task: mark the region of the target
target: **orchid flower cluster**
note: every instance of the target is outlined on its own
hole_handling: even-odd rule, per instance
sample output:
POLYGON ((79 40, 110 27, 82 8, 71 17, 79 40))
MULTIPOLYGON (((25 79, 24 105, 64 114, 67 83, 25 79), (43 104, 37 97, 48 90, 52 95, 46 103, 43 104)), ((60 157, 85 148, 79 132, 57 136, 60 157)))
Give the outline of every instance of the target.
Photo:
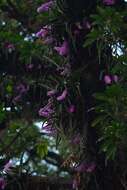
POLYGON ((115 0, 103 0, 103 3, 106 5, 114 5, 115 4, 115 0))
POLYGON ((13 102, 14 104, 22 99, 22 98, 29 90, 29 86, 25 84, 21 83, 20 84, 16 86, 16 90, 17 96, 16 95, 13 99, 13 102))
POLYGON ((52 44, 54 40, 51 36, 50 33, 51 35, 51 26, 46 26, 48 25, 44 26, 36 33, 36 37, 39 38, 43 39, 43 42, 48 45, 48 44, 52 44))
MULTIPOLYGON (((54 100, 60 103, 65 101, 68 97, 69 93, 68 88, 65 86, 62 92, 57 91, 59 90, 53 89, 47 91, 47 97, 49 97, 49 102, 52 98, 52 105, 51 107, 51 103, 49 103, 45 106, 39 110, 39 115, 43 117, 47 118, 47 124, 45 125, 45 129, 49 130, 53 124, 54 123, 52 118, 54 118, 55 110, 52 110, 54 100)), ((47 40, 51 42, 55 42, 54 45, 53 50, 62 57, 67 58, 69 54, 69 44, 67 40, 68 39, 64 39, 62 43, 57 43, 55 39, 51 36, 52 27, 50 26, 45 26, 41 28, 41 30, 36 33, 36 37, 40 38, 45 42, 47 42, 47 40)), ((56 70, 60 72, 60 75, 64 77, 64 80, 70 76, 70 72, 71 68, 70 69, 70 64, 65 64, 65 66, 61 67, 57 67, 56 70)), ((37 10, 38 13, 40 13, 51 10, 54 4, 53 1, 49 1, 49 2, 42 4, 37 10)), ((68 108, 67 107, 67 112, 71 113, 71 114, 75 112, 76 110, 76 108, 74 104, 70 104, 68 108)))
POLYGON ((106 75, 105 74, 104 79, 105 84, 109 85, 113 83, 111 82, 113 82, 117 83, 119 80, 119 79, 118 75, 109 76, 111 75, 106 75))
MULTIPOLYGON (((42 130, 44 130, 53 135, 54 137, 55 131, 57 134, 57 132, 56 128, 53 127, 54 121, 56 117, 55 116, 55 106, 54 102, 56 101, 61 104, 62 101, 63 103, 66 99, 68 95, 68 90, 65 88, 61 94, 56 90, 55 89, 47 91, 47 97, 49 97, 48 102, 49 103, 45 106, 41 108, 40 107, 39 113, 38 111, 40 117, 42 117, 46 119, 46 124, 43 124, 42 126, 42 130)), ((73 114, 76 110, 75 105, 71 104, 68 108, 67 111, 68 113, 73 114)))
MULTIPOLYGON (((12 169, 13 164, 12 163, 10 160, 9 162, 8 162, 5 164, 3 169, 3 173, 10 174, 12 169)), ((0 178, 0 189, 3 190, 5 189, 7 184, 6 180, 3 176, 1 177, 0 178)))

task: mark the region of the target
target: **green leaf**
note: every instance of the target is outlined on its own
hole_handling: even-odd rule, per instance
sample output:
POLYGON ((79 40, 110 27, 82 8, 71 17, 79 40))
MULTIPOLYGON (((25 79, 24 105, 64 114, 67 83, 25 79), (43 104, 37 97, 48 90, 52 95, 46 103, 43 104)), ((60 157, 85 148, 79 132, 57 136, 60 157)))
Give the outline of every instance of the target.
POLYGON ((46 140, 44 141, 39 142, 39 144, 37 146, 37 153, 41 159, 42 158, 43 158, 47 155, 48 151, 48 144, 46 140))
POLYGON ((98 117, 93 121, 92 126, 93 127, 94 127, 102 123, 103 121, 104 123, 104 121, 107 117, 107 115, 98 117))
POLYGON ((94 42, 100 39, 101 38, 103 33, 102 32, 102 31, 95 29, 93 30, 88 34, 84 44, 83 47, 85 47, 89 46, 94 42))
POLYGON ((7 93, 12 93, 13 88, 12 85, 8 84, 6 87, 7 93))

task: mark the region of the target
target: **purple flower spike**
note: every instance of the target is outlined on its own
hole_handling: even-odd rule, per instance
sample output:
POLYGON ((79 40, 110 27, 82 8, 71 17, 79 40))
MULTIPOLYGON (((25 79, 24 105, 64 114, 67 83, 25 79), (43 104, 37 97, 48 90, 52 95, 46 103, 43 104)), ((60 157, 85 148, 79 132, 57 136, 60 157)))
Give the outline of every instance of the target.
POLYGON ((48 1, 50 2, 47 2, 41 5, 41 6, 37 8, 37 12, 40 13, 49 11, 52 7, 53 5, 53 1, 48 1))
POLYGON ((76 169, 75 167, 75 171, 82 173, 82 172, 86 172, 90 173, 94 171, 96 166, 95 163, 91 162, 93 163, 86 164, 88 163, 81 163, 76 169))
POLYGON ((79 183, 77 180, 78 179, 73 179, 72 189, 73 188, 74 189, 78 189, 79 183))
POLYGON ((114 5, 115 4, 115 0, 103 0, 103 3, 106 5, 114 5))
POLYGON ((87 166, 85 163, 81 163, 78 167, 75 168, 75 171, 80 172, 86 172, 87 166))
POLYGON ((2 177, 0 177, 0 189, 3 190, 5 189, 6 183, 5 179, 2 177))
POLYGON ((27 85, 25 85, 21 83, 16 87, 18 88, 16 88, 19 93, 22 94, 26 93, 29 89, 29 86, 27 85))
POLYGON ((53 110, 49 108, 46 109, 46 110, 43 108, 42 107, 39 111, 39 116, 42 116, 48 118, 46 117, 50 117, 50 116, 53 112, 53 110))
POLYGON ((73 33, 75 36, 79 36, 80 34, 80 30, 76 29, 73 31, 73 33))
POLYGON ((3 171, 7 173, 9 173, 11 170, 12 166, 12 162, 10 161, 6 164, 5 165, 3 171))
POLYGON ((46 111, 42 110, 44 109, 42 107, 39 111, 39 116, 45 117, 49 117, 50 115, 50 113, 46 111))
POLYGON ((67 56, 69 52, 69 46, 67 41, 65 40, 62 45, 58 47, 54 47, 54 48, 59 54, 59 55, 63 56, 67 56))
POLYGON ((42 36, 42 38, 46 36, 48 33, 49 32, 45 29, 42 29, 36 33, 36 37, 41 38, 42 36))
POLYGON ((49 26, 45 26, 41 29, 39 29, 41 30, 36 33, 36 37, 41 38, 45 38, 48 34, 51 29, 51 27, 49 26))
POLYGON ((21 100, 21 95, 17 95, 19 96, 14 97, 12 101, 14 104, 19 101, 21 100))
POLYGON ((40 116, 48 118, 54 113, 54 110, 52 108, 52 104, 49 102, 45 107, 41 108, 40 109, 38 113, 39 113, 39 117, 40 116))
POLYGON ((109 75, 105 75, 104 78, 105 85, 106 83, 108 85, 112 83, 112 80, 110 76, 109 75))
POLYGON ((45 37, 44 43, 47 45, 52 44, 54 41, 55 40, 51 37, 47 37, 46 39, 45 37))
POLYGON ((65 76, 69 77, 71 73, 71 68, 70 64, 67 64, 62 68, 59 70, 63 69, 62 70, 60 74, 61 76, 65 76))
POLYGON ((116 75, 114 75, 113 78, 114 82, 116 82, 117 83, 119 79, 120 78, 116 75))
POLYGON ((90 166, 89 164, 86 170, 89 174, 90 173, 94 171, 96 167, 95 163, 91 163, 90 166))
POLYGON ((27 64, 26 67, 27 70, 32 70, 34 66, 33 64, 27 64))
POLYGON ((51 90, 47 92, 47 96, 51 97, 55 95, 57 91, 55 90, 51 90))
POLYGON ((67 90, 68 89, 65 89, 60 96, 57 97, 58 102, 59 101, 63 101, 66 97, 68 93, 67 90))
POLYGON ((42 125, 42 131, 46 133, 46 134, 50 136, 51 134, 51 136, 55 136, 57 133, 56 129, 52 126, 52 122, 51 124, 49 123, 50 124, 42 125))
POLYGON ((8 48, 15 49, 14 45, 12 44, 8 44, 7 48, 10 49, 8 48))
POLYGON ((68 107, 68 112, 70 113, 74 113, 76 110, 75 105, 70 105, 69 109, 68 107))

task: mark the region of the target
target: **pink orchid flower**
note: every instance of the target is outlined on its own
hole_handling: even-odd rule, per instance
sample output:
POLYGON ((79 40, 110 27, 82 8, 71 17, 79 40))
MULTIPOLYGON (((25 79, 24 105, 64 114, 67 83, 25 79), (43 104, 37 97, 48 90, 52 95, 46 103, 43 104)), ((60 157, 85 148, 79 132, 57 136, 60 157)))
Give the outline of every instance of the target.
POLYGON ((65 89, 60 96, 57 97, 58 102, 59 101, 63 101, 66 97, 68 93, 67 89, 65 89))
POLYGON ((51 116, 54 112, 54 110, 52 108, 52 104, 50 101, 47 105, 42 108, 41 107, 38 113, 39 113, 39 116, 46 117, 46 118, 51 116))
POLYGON ((109 75, 105 75, 104 78, 105 85, 106 84, 111 84, 112 82, 112 80, 110 76, 109 75))
POLYGON ((39 29, 41 30, 36 33, 36 37, 41 38, 45 38, 48 34, 51 29, 51 27, 49 26, 45 26, 41 29, 39 29))
POLYGON ((59 55, 63 56, 67 56, 69 52, 69 46, 67 41, 65 40, 61 46, 54 47, 54 48, 59 54, 59 55))
POLYGON ((51 1, 44 3, 39 7, 37 8, 37 12, 40 13, 49 11, 51 9, 53 5, 54 4, 52 0, 51 1))
POLYGON ((7 164, 5 164, 3 171, 7 173, 9 173, 11 171, 12 163, 10 160, 7 164))
POLYGON ((57 91, 53 89, 54 90, 51 90, 47 92, 47 96, 51 97, 55 95, 57 91))
POLYGON ((115 4, 115 0, 103 0, 103 3, 106 5, 114 5, 115 4))

